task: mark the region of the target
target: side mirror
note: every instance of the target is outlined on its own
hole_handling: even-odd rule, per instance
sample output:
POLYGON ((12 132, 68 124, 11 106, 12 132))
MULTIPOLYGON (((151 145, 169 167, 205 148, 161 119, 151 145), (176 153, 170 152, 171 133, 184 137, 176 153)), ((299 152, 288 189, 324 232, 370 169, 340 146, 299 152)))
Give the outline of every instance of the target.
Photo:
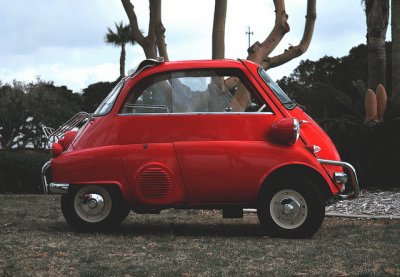
POLYGON ((272 137, 276 142, 288 145, 292 145, 295 144, 299 137, 300 133, 300 125, 299 121, 295 118, 285 118, 273 123, 271 129, 271 135, 272 137))

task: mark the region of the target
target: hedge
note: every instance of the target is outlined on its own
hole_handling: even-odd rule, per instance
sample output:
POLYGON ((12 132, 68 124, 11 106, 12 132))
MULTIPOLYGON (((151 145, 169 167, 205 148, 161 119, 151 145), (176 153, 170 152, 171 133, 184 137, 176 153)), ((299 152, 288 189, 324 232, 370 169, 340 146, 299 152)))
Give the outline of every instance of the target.
POLYGON ((395 120, 371 126, 363 124, 351 124, 347 122, 339 122, 330 126, 328 133, 335 144, 343 160, 352 164, 357 171, 361 188, 374 188, 385 189, 400 188, 400 120, 395 120))
POLYGON ((48 151, 26 150, 0 150, 0 193, 19 193, 34 194, 43 193, 41 182, 41 169, 44 163, 49 160, 50 156, 48 151))

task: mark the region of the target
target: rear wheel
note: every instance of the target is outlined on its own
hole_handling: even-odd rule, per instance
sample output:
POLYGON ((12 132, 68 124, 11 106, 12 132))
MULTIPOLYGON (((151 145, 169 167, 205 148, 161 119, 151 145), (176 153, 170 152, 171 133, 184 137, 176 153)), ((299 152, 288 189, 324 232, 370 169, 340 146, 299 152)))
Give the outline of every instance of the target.
POLYGON ((291 175, 277 178, 266 187, 261 193, 259 198, 257 211, 260 222, 266 234, 272 237, 299 238, 308 238, 317 232, 323 221, 325 214, 325 206, 321 192, 313 182, 304 176, 291 175))
POLYGON ((122 199, 120 192, 117 188, 109 186, 88 185, 86 186, 72 186, 69 191, 69 193, 62 196, 61 203, 62 212, 68 224, 74 229, 80 231, 108 231, 116 228, 119 224, 127 215, 129 211, 122 199))

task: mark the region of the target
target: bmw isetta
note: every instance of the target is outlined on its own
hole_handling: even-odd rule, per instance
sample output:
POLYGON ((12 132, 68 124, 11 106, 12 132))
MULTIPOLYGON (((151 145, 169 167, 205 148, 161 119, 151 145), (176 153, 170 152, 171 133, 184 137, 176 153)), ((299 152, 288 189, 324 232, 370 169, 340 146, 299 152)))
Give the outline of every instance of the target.
POLYGON ((79 113, 57 129, 43 128, 51 145, 52 158, 42 167, 42 181, 45 194, 62 194, 61 203, 62 213, 70 226, 79 231, 102 231, 116 228, 131 210, 137 213, 158 213, 164 209, 221 209, 224 218, 242 218, 244 208, 257 209, 258 218, 265 233, 270 236, 277 237, 308 238, 317 232, 324 219, 326 205, 340 200, 356 198, 360 192, 355 170, 350 164, 342 161, 332 141, 316 122, 288 97, 260 66, 245 60, 221 60, 165 62, 160 58, 155 60, 145 60, 118 83, 93 114, 79 113))

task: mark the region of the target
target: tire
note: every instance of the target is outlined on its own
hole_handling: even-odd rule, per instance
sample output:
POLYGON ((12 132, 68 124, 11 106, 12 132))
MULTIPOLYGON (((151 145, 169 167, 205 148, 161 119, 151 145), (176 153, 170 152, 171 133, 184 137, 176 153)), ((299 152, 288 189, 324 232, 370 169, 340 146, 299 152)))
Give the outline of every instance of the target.
POLYGON ((70 187, 68 194, 62 195, 61 202, 61 207, 63 215, 67 222, 74 230, 84 232, 98 232, 111 231, 117 228, 120 223, 125 219, 129 212, 128 208, 122 199, 119 189, 111 186, 85 185, 87 186, 74 186, 70 187))
POLYGON ((261 191, 257 206, 257 212, 259 220, 266 234, 271 237, 292 238, 309 238, 317 232, 323 222, 325 215, 325 206, 321 191, 318 188, 312 181, 305 177, 300 175, 290 175, 276 178, 261 191))

